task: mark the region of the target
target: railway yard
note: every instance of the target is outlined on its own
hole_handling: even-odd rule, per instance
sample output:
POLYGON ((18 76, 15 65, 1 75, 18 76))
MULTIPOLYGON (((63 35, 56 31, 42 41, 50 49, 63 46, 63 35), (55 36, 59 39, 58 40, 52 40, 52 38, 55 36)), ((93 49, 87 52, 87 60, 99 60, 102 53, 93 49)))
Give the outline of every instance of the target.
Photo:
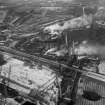
POLYGON ((97 0, 96 1, 92 0, 93 1, 84 2, 84 0, 68 0, 65 1, 61 0, 47 0, 49 1, 43 0, 25 0, 21 1, 17 0, 16 1, 10 0, 0 2, 0 105, 24 105, 28 104, 33 105, 92 105, 105 105, 105 8, 103 5, 103 3, 97 0))

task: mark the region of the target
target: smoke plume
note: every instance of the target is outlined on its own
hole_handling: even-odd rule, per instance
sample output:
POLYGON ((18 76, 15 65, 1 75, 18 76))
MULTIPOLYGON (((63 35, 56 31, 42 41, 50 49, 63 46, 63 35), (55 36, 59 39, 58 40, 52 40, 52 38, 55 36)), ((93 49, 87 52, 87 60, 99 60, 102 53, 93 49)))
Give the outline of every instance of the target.
POLYGON ((101 56, 105 57, 105 45, 101 46, 103 45, 95 44, 86 43, 82 43, 76 48, 75 49, 75 54, 78 55, 94 55, 101 56))
POLYGON ((91 25, 92 21, 92 15, 87 16, 85 15, 83 16, 71 19, 67 21, 63 21, 63 22, 62 26, 60 23, 53 24, 49 26, 45 27, 43 31, 45 32, 49 32, 51 34, 57 34, 58 35, 64 31, 64 30, 69 29, 74 29, 78 28, 87 27, 87 28, 91 25))

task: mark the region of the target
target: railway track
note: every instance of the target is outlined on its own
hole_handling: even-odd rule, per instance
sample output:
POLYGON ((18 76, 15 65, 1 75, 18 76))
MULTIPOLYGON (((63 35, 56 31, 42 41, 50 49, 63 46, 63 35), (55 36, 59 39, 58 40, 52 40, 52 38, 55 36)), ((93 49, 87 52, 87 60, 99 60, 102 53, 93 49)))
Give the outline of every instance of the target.
MULTIPOLYGON (((64 67, 62 68, 67 68, 81 72, 83 72, 83 71, 75 67, 70 67, 65 64, 60 63, 57 61, 55 61, 43 58, 43 57, 32 55, 22 52, 18 51, 14 49, 8 48, 10 47, 2 46, 0 44, 0 52, 5 54, 9 54, 13 56, 14 57, 19 58, 17 59, 22 58, 26 58, 33 61, 43 63, 41 64, 46 64, 59 68, 64 67)), ((85 70, 84 71, 85 73, 85 70)))
POLYGON ((54 66, 54 67, 61 68, 59 67, 67 68, 72 70, 76 70, 76 71, 80 72, 84 73, 82 72, 86 73, 88 71, 86 70, 81 70, 76 67, 77 66, 72 67, 68 66, 65 64, 60 63, 57 61, 55 61, 43 58, 43 57, 32 55, 22 52, 18 51, 14 49, 12 49, 8 47, 4 46, 0 46, 0 52, 3 53, 7 54, 7 53, 13 56, 13 57, 20 58, 21 57, 22 58, 26 58, 36 62, 39 62, 43 64, 43 63, 54 66))
POLYGON ((56 61, 51 60, 43 58, 43 57, 33 55, 27 54, 23 52, 18 51, 14 49, 9 48, 5 46, 1 46, 0 44, 0 53, 7 54, 9 54, 18 59, 21 58, 26 58, 32 61, 38 62, 44 64, 50 65, 56 68, 60 68, 58 69, 64 68, 68 68, 68 69, 76 71, 82 73, 84 75, 86 75, 93 78, 97 79, 101 81, 104 81, 105 83, 105 75, 100 74, 96 73, 93 72, 88 70, 89 69, 82 69, 82 70, 78 68, 78 67, 73 65, 72 67, 65 64, 60 63, 56 61))

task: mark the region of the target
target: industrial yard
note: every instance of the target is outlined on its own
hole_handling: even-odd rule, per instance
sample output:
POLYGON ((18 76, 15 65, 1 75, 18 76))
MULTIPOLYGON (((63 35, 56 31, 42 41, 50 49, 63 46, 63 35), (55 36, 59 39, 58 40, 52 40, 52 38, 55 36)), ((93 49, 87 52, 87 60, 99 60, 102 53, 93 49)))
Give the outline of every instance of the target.
POLYGON ((0 105, 55 105, 105 105, 105 6, 104 8, 105 2, 104 0, 38 0, 0 0, 0 105))

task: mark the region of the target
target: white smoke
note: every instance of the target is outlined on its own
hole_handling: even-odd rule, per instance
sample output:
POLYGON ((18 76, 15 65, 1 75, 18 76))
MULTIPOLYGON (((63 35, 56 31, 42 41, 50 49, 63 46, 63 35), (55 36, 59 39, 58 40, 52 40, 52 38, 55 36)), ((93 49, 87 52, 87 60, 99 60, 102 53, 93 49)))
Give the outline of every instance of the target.
POLYGON ((84 27, 90 28, 89 27, 92 22, 92 15, 86 16, 88 15, 86 15, 76 18, 66 21, 65 20, 63 25, 60 25, 60 23, 58 23, 48 26, 44 28, 44 32, 49 32, 51 34, 57 34, 58 35, 64 31, 64 30, 68 29, 72 29, 84 27))
POLYGON ((79 55, 94 55, 98 54, 98 48, 95 46, 84 46, 82 45, 80 46, 76 49, 75 50, 76 54, 79 55))
POLYGON ((80 44, 76 49, 75 47, 75 54, 78 55, 94 55, 101 56, 105 57, 105 46, 103 45, 104 46, 97 44, 90 44, 87 42, 88 43, 84 43, 80 44))

